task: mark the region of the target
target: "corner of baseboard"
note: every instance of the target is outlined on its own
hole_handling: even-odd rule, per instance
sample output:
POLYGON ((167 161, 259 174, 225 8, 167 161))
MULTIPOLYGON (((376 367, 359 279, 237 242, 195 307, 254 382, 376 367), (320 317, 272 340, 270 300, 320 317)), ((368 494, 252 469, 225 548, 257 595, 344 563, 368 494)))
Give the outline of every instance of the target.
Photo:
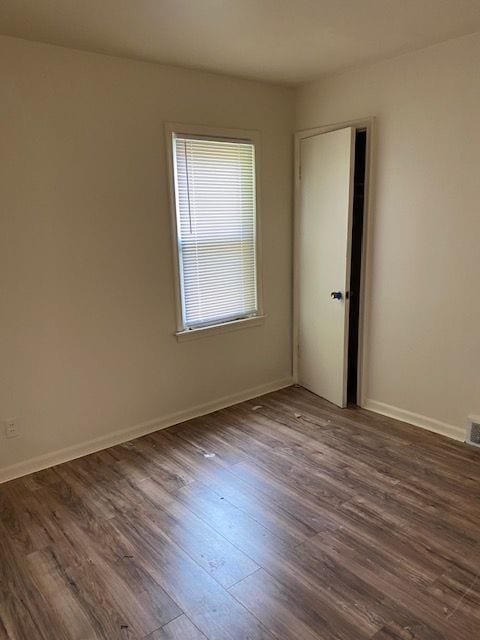
POLYGON ((433 418, 406 410, 371 399, 365 399, 362 406, 366 409, 376 413, 390 417, 447 437, 462 442, 465 440, 465 436, 464 429, 458 426, 443 422, 433 418))
POLYGON ((105 449, 174 425, 254 398, 289 386, 294 383, 293 376, 289 376, 233 394, 199 405, 194 406, 186 410, 144 422, 103 436, 42 455, 31 458, 0 469, 0 484, 80 457, 105 449))

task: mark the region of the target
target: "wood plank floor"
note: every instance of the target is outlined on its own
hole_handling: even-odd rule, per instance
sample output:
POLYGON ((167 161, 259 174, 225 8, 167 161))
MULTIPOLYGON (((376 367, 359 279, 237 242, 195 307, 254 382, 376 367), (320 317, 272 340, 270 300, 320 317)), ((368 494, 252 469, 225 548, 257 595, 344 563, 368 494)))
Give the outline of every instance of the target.
POLYGON ((339 410, 301 388, 291 387, 68 463, 0 485, 0 640, 480 640, 480 452, 466 446, 360 409, 339 410))

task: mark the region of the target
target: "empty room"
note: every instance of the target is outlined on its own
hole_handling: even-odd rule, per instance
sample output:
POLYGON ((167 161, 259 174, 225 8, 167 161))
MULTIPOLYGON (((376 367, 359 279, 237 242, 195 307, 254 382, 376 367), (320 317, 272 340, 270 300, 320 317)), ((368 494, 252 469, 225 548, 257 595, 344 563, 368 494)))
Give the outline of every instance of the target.
POLYGON ((480 640, 480 58, 480 2, 467 0, 1 0, 0 15, 0 640, 480 640))

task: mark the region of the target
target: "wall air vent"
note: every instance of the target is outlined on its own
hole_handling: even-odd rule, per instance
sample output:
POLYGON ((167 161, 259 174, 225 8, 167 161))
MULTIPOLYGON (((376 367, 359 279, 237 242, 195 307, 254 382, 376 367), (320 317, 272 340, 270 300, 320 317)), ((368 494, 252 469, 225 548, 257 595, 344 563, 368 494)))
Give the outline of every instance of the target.
POLYGON ((480 416, 476 416, 470 415, 468 419, 465 442, 475 446, 480 447, 480 416))

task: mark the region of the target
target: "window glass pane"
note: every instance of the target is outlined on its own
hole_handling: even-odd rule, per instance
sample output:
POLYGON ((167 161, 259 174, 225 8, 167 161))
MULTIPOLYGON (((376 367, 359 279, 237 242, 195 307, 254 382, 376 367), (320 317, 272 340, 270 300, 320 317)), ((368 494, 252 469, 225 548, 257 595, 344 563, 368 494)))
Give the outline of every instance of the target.
POLYGON ((182 294, 183 320, 186 329, 255 315, 257 311, 256 260, 255 161, 254 145, 247 142, 190 138, 174 136, 174 146, 178 245, 182 294))

